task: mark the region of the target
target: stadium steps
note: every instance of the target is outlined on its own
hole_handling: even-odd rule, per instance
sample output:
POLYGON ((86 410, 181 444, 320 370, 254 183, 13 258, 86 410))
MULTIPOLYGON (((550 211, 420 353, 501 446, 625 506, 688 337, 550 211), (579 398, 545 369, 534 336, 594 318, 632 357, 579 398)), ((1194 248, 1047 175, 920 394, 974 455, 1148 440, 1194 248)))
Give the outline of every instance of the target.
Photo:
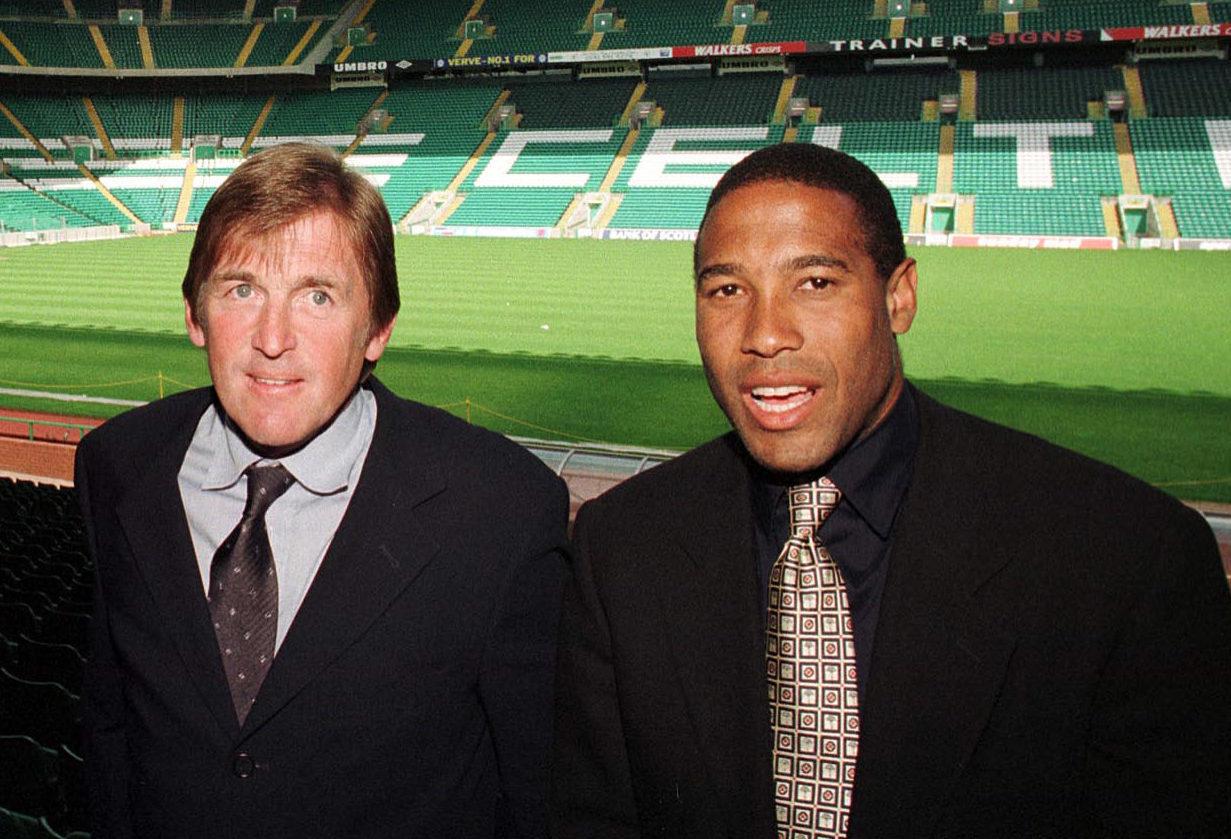
POLYGON ((635 107, 641 100, 644 95, 648 85, 645 81, 640 81, 635 87, 628 100, 619 120, 619 125, 623 126, 627 126, 631 120, 631 116, 635 107))
MULTIPOLYGON (((364 141, 367 136, 367 131, 362 131, 357 133, 354 139, 342 153, 343 158, 348 157, 354 153, 364 141)), ((359 121, 366 124, 367 116, 381 105, 388 96, 388 89, 381 92, 364 113, 363 117, 359 121)))
POLYGON ((976 71, 968 69, 958 70, 960 81, 958 119, 967 121, 975 119, 977 98, 977 76, 976 71))
POLYGON ((142 60, 142 64, 145 69, 156 69, 156 63, 150 38, 148 26, 137 26, 137 36, 142 60))
POLYGON ((593 230, 599 230, 603 229, 611 222, 619 208, 625 196, 621 193, 613 193, 599 216, 595 221, 593 225, 593 230))
POLYGON ((174 96, 173 101, 172 134, 171 139, 171 157, 180 157, 182 153, 183 141, 184 111, 185 101, 183 96, 174 96))
POLYGON ((276 99, 276 95, 270 95, 266 101, 263 107, 247 134, 241 146, 241 154, 245 156, 247 155, 253 143, 259 135, 274 106, 276 99))
POLYGON ((908 228, 908 232, 913 233, 924 233, 925 229, 928 201, 927 195, 913 195, 911 204, 908 228))
POLYGON ((398 230, 405 231, 416 225, 422 225, 431 226, 437 224, 442 212, 448 210, 451 215, 457 195, 443 190, 434 190, 424 194, 400 219, 395 226, 398 230))
POLYGON ((114 69, 116 65, 113 57, 99 26, 91 23, 88 27, 88 31, 97 50, 104 67, 110 69, 114 69))
POLYGON ((142 223, 142 220, 138 217, 108 189, 104 186, 97 176, 83 164, 79 164, 77 168, 84 176, 92 182, 97 190, 122 213, 135 223, 142 223))
POLYGON ((447 187, 449 192, 456 192, 474 169, 488 148, 497 136, 496 132, 488 132, 447 187))
POLYGON ((450 216, 454 214, 464 201, 466 196, 458 194, 455 194, 449 202, 440 208, 433 219, 433 223, 437 225, 441 225, 445 223, 450 216))
POLYGON ((1157 215, 1161 235, 1166 238, 1178 238, 1180 234, 1171 199, 1153 201, 1157 215))
POLYGON ((320 28, 321 24, 321 20, 314 20, 299 40, 287 55, 281 62, 282 66, 291 66, 295 64, 301 54, 305 51, 320 28))
POLYGON ((116 160, 117 156, 108 133, 91 98, 85 95, 82 101, 86 114, 102 146, 104 153, 109 160, 116 160))
POLYGON ((24 55, 3 31, 0 31, 0 43, 13 57, 16 62, 21 66, 30 66, 30 62, 26 59, 24 55))
POLYGON ((484 0, 476 0, 457 27, 457 35, 462 38, 454 54, 453 58, 459 58, 464 57, 468 54, 474 43, 473 39, 463 37, 466 22, 477 17, 483 5, 484 0))
POLYGON ((1135 119, 1142 119, 1147 117, 1148 113, 1139 71, 1137 66, 1123 65, 1122 72, 1125 88, 1130 107, 1130 116, 1135 119))
POLYGON ((482 119, 482 124, 486 126, 492 125, 495 118, 499 111, 500 107, 508 101, 511 95, 511 91, 506 88, 495 99, 482 119))
POLYGON ((1123 238, 1123 233, 1120 221, 1119 208, 1119 203, 1116 197, 1102 197, 1102 209, 1104 225, 1106 235, 1115 238, 1123 238))
POLYGON ((628 157, 635 145, 640 133, 639 129, 630 129, 627 134, 597 191, 610 193, 616 181, 627 162, 628 157))
POLYGON ((905 18, 899 17, 890 18, 888 37, 893 38, 899 38, 904 36, 905 32, 905 18))
POLYGON ((49 162, 54 160, 53 156, 49 150, 32 134, 15 114, 2 102, 0 102, 0 113, 6 116, 23 137, 31 143, 43 158, 49 162))
POLYGON ((559 230, 563 232, 575 225, 573 223, 574 216, 578 214, 578 210, 586 203, 586 194, 578 193, 567 206, 555 226, 559 230))
POLYGON ((1141 194, 1141 187, 1127 123, 1116 123, 1112 126, 1115 139, 1117 157, 1122 183, 1122 192, 1130 194, 1141 194))
POLYGON ((1004 11, 1002 27, 1004 33, 1018 33, 1021 29, 1020 13, 1016 11, 1004 11))
POLYGON ((772 118, 772 123, 779 124, 786 122, 786 117, 785 112, 798 82, 802 77, 798 75, 785 77, 779 91, 772 118))
POLYGON ((348 157, 356 151, 366 138, 367 137, 361 133, 356 135, 354 139, 350 143, 341 153, 342 158, 348 157))
POLYGON ((1207 25, 1213 22, 1209 11, 1208 4, 1204 2, 1190 3, 1193 16, 1193 23, 1200 25, 1207 25))
POLYGON ((234 62, 234 67, 239 68, 246 66, 248 60, 252 53, 261 34, 264 30, 265 26, 264 22, 258 22, 254 24, 238 54, 234 62))
POLYGON ((941 125, 940 130, 940 142, 937 160, 937 181, 936 188, 938 192, 948 193, 953 191, 954 156, 955 138, 955 127, 951 125, 941 125))
POLYGON ((955 215, 955 232, 965 234, 975 233, 975 215, 976 205, 974 196, 966 195, 959 195, 956 200, 955 215))
MULTIPOLYGON (((365 0, 359 11, 357 12, 348 25, 350 27, 358 27, 362 26, 367 16, 371 11, 377 0, 365 0)), ((347 60, 354 48, 355 47, 348 42, 335 57, 333 60, 336 64, 347 60)), ((412 54, 411 52, 399 51, 403 54, 412 54)), ((394 47, 394 44, 388 44, 387 47, 394 47)))
POLYGON ((182 184, 173 219, 174 223, 178 225, 186 221, 191 204, 193 192, 193 185, 197 169, 195 161, 190 159, 186 167, 182 184))

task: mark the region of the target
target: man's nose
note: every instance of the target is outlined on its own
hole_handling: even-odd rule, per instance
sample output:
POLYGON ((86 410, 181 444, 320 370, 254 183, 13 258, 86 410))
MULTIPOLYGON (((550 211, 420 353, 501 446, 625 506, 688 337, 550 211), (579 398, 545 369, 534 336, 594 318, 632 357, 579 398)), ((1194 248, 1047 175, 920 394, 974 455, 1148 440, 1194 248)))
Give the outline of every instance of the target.
POLYGON ((253 334, 253 347, 269 358, 275 358, 295 347, 296 339, 291 314, 287 305, 271 300, 263 306, 253 334))
POLYGON ((776 356, 780 352, 799 349, 802 344, 802 334, 796 325, 796 316, 788 302, 776 296, 761 296, 754 301, 749 309, 745 326, 743 348, 745 352, 768 358, 776 356))

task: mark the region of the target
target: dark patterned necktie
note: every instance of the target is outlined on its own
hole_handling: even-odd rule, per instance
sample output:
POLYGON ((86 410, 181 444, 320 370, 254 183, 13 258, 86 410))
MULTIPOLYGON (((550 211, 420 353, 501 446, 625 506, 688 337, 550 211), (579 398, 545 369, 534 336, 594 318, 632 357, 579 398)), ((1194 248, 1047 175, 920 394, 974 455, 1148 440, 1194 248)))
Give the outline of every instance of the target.
POLYGON ((791 534, 771 572, 767 624, 767 673, 774 742, 774 781, 778 836, 782 839, 808 839, 846 836, 857 753, 859 727, 857 681, 851 620, 844 583, 836 564, 815 533, 840 500, 840 490, 825 477, 810 484, 793 487, 788 491, 791 534))
POLYGON ((238 720, 242 726, 273 659, 277 629, 278 597, 277 577, 265 523, 267 508, 295 482, 284 466, 276 465, 263 467, 249 467, 247 500, 240 522, 219 547, 211 562, 209 604, 219 648, 238 720))

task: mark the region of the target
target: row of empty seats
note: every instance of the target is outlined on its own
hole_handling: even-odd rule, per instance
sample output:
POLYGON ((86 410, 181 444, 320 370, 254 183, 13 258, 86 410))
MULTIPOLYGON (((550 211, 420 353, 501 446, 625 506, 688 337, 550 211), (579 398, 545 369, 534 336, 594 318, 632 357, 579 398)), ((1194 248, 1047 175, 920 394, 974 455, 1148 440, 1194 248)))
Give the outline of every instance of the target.
POLYGON ((0 478, 0 837, 84 836, 86 817, 80 738, 80 699, 93 571, 87 556, 80 517, 72 491, 0 478))
POLYGON ((99 24, 47 23, 23 19, 7 20, 0 16, 0 63, 43 67, 141 69, 174 69, 230 67, 273 67, 305 59, 310 49, 328 31, 319 20, 301 20, 291 23, 235 21, 220 23, 171 22, 139 27, 114 23, 99 24))
MULTIPOLYGON (((777 74, 743 74, 713 78, 654 74, 649 78, 569 82, 485 79, 420 81, 383 89, 363 88, 271 94, 97 95, 86 99, 26 93, 0 96, 22 126, 44 140, 51 162, 8 120, 0 120, 0 225, 9 230, 106 224, 194 222, 213 191, 243 157, 243 151, 302 137, 352 152, 350 160, 383 190, 394 219, 403 219, 435 192, 450 190, 447 224, 474 226, 550 227, 562 222, 578 193, 599 189, 609 171, 614 181, 604 188, 621 196, 605 222, 616 227, 692 227, 699 220, 704 192, 739 151, 784 137, 784 125, 770 123, 786 79, 777 74), (220 136, 221 148, 213 158, 199 159, 188 190, 191 138, 199 134, 220 136), (626 150, 620 151, 630 130, 620 119, 633 100, 655 105, 626 150), (60 138, 80 133, 94 148, 81 168, 60 138), (517 110, 514 119, 501 119, 498 105, 517 110)), ((956 122, 949 178, 940 179, 942 121, 936 119, 935 98, 964 81, 955 70, 817 75, 795 78, 792 95, 805 97, 822 122, 795 127, 801 140, 839 145, 888 177, 903 226, 908 228, 915 197, 937 191, 975 196, 975 232, 1104 234, 1103 198, 1136 191, 1171 197, 1181 236, 1225 236, 1227 150, 1222 138, 1225 90, 1211 92, 1210 105, 1220 116, 1132 119, 1127 137, 1139 152, 1140 188, 1122 180, 1112 122, 1072 113, 1099 90, 1125 78, 1118 68, 1047 68, 1031 70, 1003 68, 978 72, 979 119, 956 122)), ((1149 105, 1170 94, 1160 63, 1139 68, 1149 105)), ((1226 61, 1186 61, 1200 86, 1228 79, 1226 61)))

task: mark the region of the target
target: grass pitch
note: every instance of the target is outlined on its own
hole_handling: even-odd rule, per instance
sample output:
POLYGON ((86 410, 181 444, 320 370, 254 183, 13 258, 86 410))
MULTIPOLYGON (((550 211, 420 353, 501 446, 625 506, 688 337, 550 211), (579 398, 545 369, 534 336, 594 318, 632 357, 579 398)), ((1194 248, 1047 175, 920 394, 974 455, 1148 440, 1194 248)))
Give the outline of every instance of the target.
MULTIPOLYGON (((913 252, 920 262, 920 315, 902 343, 908 376, 946 402, 1043 436, 1112 463, 1187 498, 1231 501, 1231 344, 1225 324, 1231 254, 1183 252, 1051 252, 928 248, 913 252)), ((706 389, 692 336, 691 249, 687 244, 557 240, 545 241, 398 237, 402 314, 378 374, 397 391, 517 435, 687 448, 726 428, 706 389)), ((185 338, 179 288, 192 237, 166 237, 0 250, 0 386, 149 400, 166 391, 208 382, 203 357, 185 338)), ((110 414, 117 408, 2 397, 1 405, 110 414)))

